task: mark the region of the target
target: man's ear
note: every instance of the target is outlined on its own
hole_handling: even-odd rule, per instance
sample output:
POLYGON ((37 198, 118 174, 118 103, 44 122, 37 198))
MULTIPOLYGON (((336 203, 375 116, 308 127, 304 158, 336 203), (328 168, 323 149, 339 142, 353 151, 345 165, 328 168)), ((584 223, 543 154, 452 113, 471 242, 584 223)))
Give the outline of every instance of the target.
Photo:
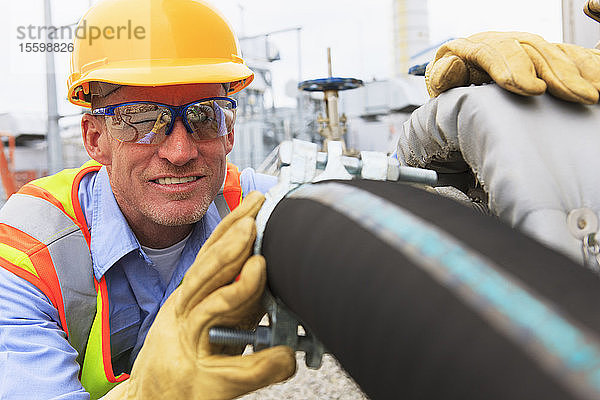
POLYGON ((85 149, 91 158, 104 165, 111 165, 112 156, 110 142, 106 128, 100 119, 88 113, 87 113, 82 116, 81 125, 82 137, 85 149))
POLYGON ((233 147, 234 143, 234 131, 233 128, 229 134, 225 136, 225 146, 226 154, 229 154, 231 151, 233 147))

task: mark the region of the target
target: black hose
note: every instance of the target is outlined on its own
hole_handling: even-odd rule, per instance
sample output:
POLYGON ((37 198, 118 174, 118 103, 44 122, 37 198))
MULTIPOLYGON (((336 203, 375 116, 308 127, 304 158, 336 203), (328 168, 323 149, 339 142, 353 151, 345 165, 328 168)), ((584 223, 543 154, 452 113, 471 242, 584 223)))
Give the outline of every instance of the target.
POLYGON ((343 181, 306 185, 280 202, 272 213, 265 230, 262 251, 267 260, 269 288, 302 320, 372 399, 600 399, 600 282, 593 273, 493 218, 481 215, 453 201, 407 185, 368 181, 343 181))

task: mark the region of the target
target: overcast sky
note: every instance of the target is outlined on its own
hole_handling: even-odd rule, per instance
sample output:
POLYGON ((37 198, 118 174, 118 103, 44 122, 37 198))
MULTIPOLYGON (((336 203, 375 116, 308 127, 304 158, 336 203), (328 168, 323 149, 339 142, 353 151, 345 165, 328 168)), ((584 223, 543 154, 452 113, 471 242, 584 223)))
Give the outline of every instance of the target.
MULTIPOLYGON (((326 48, 332 47, 333 69, 336 76, 354 77, 366 80, 389 78, 392 70, 392 0, 311 0, 293 1, 271 0, 211 0, 226 16, 241 37, 301 26, 301 54, 302 80, 325 77, 327 73, 326 48)), ((430 43, 435 44, 451 37, 462 37, 473 33, 490 30, 517 30, 538 33, 551 42, 561 41, 561 0, 428 0, 429 14, 430 43)), ((43 25, 43 0, 2 0, 0 7, 0 53, 3 59, 0 65, 0 112, 21 112, 44 113, 46 108, 45 62, 42 54, 21 53, 19 46, 23 41, 18 39, 16 26, 43 25)), ((279 87, 278 94, 280 103, 286 103, 283 87, 290 81, 298 79, 298 52, 296 32, 272 35, 272 41, 280 51, 281 60, 273 63, 273 82, 279 87)), ((89 0, 52 0, 54 26, 76 22, 88 7, 89 0)), ((59 113, 69 114, 79 111, 66 101, 66 79, 68 72, 68 55, 64 53, 56 56, 57 86, 59 94, 59 113)))

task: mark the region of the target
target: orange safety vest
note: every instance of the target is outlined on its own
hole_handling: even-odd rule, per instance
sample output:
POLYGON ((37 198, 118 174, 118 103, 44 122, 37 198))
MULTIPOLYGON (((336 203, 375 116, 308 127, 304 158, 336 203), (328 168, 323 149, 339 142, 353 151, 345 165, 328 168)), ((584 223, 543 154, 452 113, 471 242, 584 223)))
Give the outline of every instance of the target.
MULTIPOLYGON (((93 272, 90 248, 90 235, 84 214, 79 203, 78 192, 80 181, 88 173, 98 171, 102 166, 94 161, 89 161, 80 168, 64 170, 54 175, 36 180, 24 186, 8 200, 0 212, 0 266, 31 283, 43 292, 58 311, 60 318, 60 324, 70 344, 78 353, 77 361, 80 366, 80 381, 93 400, 101 397, 117 384, 128 378, 128 374, 114 375, 111 362, 108 296, 105 277, 96 280, 93 272)), ((242 195, 239 169, 234 165, 227 162, 227 173, 222 194, 230 211, 241 203, 242 195)))

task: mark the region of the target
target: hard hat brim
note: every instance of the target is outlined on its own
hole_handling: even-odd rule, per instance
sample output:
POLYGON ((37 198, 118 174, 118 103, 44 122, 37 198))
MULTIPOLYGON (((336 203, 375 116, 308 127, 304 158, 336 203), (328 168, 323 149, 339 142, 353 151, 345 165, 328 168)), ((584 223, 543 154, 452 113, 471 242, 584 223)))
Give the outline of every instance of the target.
POLYGON ((90 102, 77 98, 74 94, 77 88, 85 83, 94 81, 111 83, 120 85, 137 86, 162 86, 201 83, 233 83, 228 94, 234 94, 245 88, 253 81, 254 73, 245 64, 223 59, 193 59, 163 60, 135 60, 115 62, 114 63, 106 62, 102 66, 95 62, 92 66, 82 66, 82 73, 73 73, 68 80, 68 100, 75 105, 86 107, 91 107, 90 102))

